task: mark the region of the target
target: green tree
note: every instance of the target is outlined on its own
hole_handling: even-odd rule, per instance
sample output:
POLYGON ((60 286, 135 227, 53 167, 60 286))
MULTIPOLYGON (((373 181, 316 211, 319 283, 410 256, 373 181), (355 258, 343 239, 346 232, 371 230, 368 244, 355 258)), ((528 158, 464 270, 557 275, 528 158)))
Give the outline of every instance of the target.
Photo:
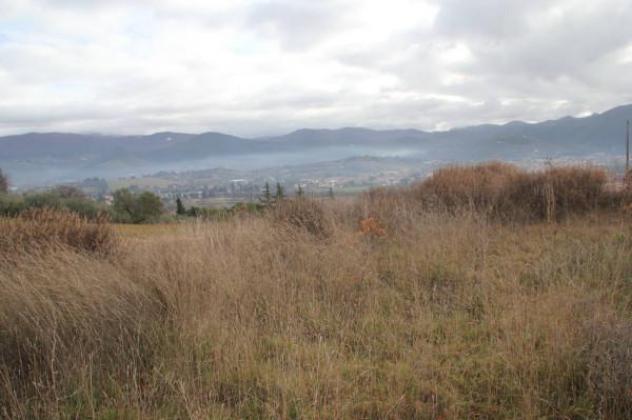
POLYGON ((148 191, 138 194, 134 194, 127 189, 121 189, 114 192, 112 208, 114 215, 114 219, 123 222, 141 223, 153 220, 161 215, 163 208, 163 204, 158 196, 148 191))
POLYGON ((270 183, 266 182, 264 187, 263 196, 259 199, 263 203, 261 204, 267 205, 271 203, 272 202, 272 198, 269 184, 270 183))
POLYGON ((113 194, 113 198, 112 209, 115 215, 115 220, 124 221, 132 221, 133 217, 135 213, 135 200, 133 194, 127 188, 117 190, 113 194))
POLYGON ((0 193, 7 193, 9 188, 9 185, 7 176, 3 173, 2 169, 0 169, 0 193))
POLYGON ((186 215, 186 209, 182 202, 181 198, 179 197, 177 197, 176 202, 176 214, 181 216, 186 215))
POLYGON ((140 194, 137 198, 137 215, 141 222, 146 221, 152 220, 158 218, 162 213, 163 209, 163 205, 161 200, 156 194, 146 191, 140 194))
POLYGON ((275 200, 277 200, 278 201, 283 199, 284 197, 284 190, 282 186, 279 182, 276 183, 276 187, 275 200))

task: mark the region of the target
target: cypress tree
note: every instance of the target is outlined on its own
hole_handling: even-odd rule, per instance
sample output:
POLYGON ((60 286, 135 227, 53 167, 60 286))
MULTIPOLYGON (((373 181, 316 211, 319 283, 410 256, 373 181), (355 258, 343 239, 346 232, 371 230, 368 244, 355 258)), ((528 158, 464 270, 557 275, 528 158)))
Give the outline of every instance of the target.
POLYGON ((0 193, 7 193, 9 188, 7 176, 2 172, 2 169, 0 169, 0 193))
POLYGON ((271 204, 272 200, 272 198, 269 184, 270 183, 266 182, 264 188, 263 195, 260 199, 263 205, 267 205, 271 204))
POLYGON ((177 215, 181 215, 182 216, 187 214, 186 209, 182 202, 181 198, 179 197, 177 197, 176 202, 176 208, 177 206, 176 213, 177 215))
POLYGON ((282 200, 284 197, 284 192, 283 188, 280 183, 277 182, 276 187, 276 191, 275 198, 278 202, 278 200, 282 200))

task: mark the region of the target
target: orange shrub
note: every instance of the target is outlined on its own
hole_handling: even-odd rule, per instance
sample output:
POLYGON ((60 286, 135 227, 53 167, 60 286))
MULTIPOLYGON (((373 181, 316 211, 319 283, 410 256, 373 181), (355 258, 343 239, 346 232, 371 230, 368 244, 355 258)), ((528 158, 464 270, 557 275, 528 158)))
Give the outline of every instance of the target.
POLYGON ((363 234, 369 236, 382 237, 386 236, 386 232, 379 221, 373 217, 367 217, 369 218, 362 219, 359 224, 359 231, 363 234))

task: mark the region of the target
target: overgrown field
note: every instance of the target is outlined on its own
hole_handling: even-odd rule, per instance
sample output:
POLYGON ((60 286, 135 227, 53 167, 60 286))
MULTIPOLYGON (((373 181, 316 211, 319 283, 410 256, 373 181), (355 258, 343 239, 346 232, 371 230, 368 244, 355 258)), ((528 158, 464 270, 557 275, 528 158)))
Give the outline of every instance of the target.
POLYGON ((506 174, 514 169, 495 167, 446 170, 424 184, 405 190, 375 191, 353 200, 284 200, 259 215, 246 214, 222 221, 172 225, 142 233, 77 221, 70 215, 57 215, 52 230, 50 214, 0 222, 0 338, 0 415, 9 418, 407 418, 632 418, 632 220, 627 193, 604 190, 596 170, 579 168, 575 174, 506 174), (87 230, 76 240, 72 229, 87 230), (467 181, 445 181, 456 174, 467 181))

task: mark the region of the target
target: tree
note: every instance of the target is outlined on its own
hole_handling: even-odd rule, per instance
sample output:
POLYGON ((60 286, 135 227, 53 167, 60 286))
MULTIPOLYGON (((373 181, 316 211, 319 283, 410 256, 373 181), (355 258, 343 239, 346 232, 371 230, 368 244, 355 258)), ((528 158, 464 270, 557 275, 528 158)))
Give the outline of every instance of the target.
POLYGON ((0 169, 0 193, 7 193, 9 188, 9 185, 7 176, 3 173, 2 169, 0 169))
POLYGON ((180 197, 177 197, 176 202, 176 214, 181 216, 186 215, 186 209, 181 200, 180 197))
POLYGON ((300 198, 304 196, 304 192, 302 188, 301 184, 298 184, 298 187, 296 195, 300 198))
POLYGON ((275 200, 277 200, 278 201, 283 199, 284 197, 284 190, 280 183, 277 182, 276 187, 275 200))
POLYGON ((192 206, 184 213, 187 215, 193 217, 198 217, 201 213, 200 208, 193 206, 192 206))
POLYGON ((163 208, 163 204, 158 196, 148 191, 138 194, 134 194, 127 189, 121 189, 114 192, 112 208, 114 213, 115 219, 126 222, 139 223, 148 221, 157 218, 162 212, 163 208))
POLYGON ((162 202, 158 196, 148 191, 145 191, 138 196, 137 201, 137 215, 141 222, 150 220, 156 218, 160 216, 163 210, 163 206, 162 202))
POLYGON ((72 186, 62 185, 63 186, 58 186, 51 191, 58 196, 63 199, 86 199, 86 194, 82 190, 76 187, 72 186))
POLYGON ((126 217, 132 220, 135 212, 134 195, 128 190, 130 189, 119 189, 113 193, 113 199, 112 208, 115 214, 119 217, 126 217))
POLYGON ((269 184, 270 183, 266 182, 264 187, 263 196, 259 199, 263 203, 261 204, 267 205, 271 203, 272 202, 272 198, 269 184))
POLYGON ((333 187, 331 187, 329 188, 329 192, 328 194, 329 198, 333 199, 335 198, 334 195, 333 187))

